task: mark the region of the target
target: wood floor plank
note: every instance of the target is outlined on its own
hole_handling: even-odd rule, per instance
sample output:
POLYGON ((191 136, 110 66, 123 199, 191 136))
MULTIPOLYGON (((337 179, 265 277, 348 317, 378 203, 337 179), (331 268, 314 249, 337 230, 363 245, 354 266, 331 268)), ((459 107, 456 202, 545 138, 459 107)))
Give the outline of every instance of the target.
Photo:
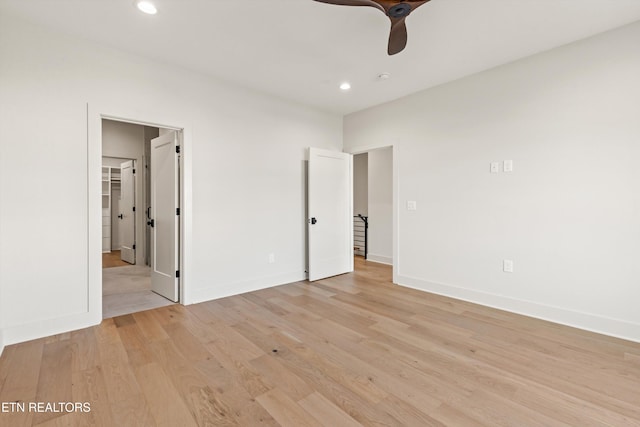
POLYGON ((299 405, 309 413, 324 426, 329 427, 339 426, 344 427, 357 427, 362 425, 346 413, 340 408, 327 399, 322 394, 315 392, 298 401, 299 405))
POLYGON ((129 266, 130 264, 126 262, 121 260, 121 250, 113 250, 113 251, 102 254, 102 268, 109 268, 125 266, 129 266))
MULTIPOLYGON (((0 391, 0 403, 17 402, 26 404, 36 401, 36 396, 38 392, 38 381, 41 368, 44 345, 44 340, 36 340, 16 346, 11 346, 6 349, 0 359, 0 365, 6 376, 0 391)), ((32 425, 34 413, 30 412, 17 412, 9 411, 0 414, 0 425, 20 427, 32 425)))
POLYGON ((121 341, 117 341, 101 347, 100 352, 101 364, 110 402, 127 401, 139 396, 141 392, 140 388, 134 374, 134 368, 130 363, 127 353, 121 341))
POLYGON ((135 425, 156 426, 155 421, 146 402, 134 373, 136 368, 131 364, 124 346, 118 329, 112 319, 107 319, 97 329, 97 339, 100 344, 99 348, 102 372, 107 392, 108 406, 115 425, 135 425))
POLYGON ((105 320, 97 326, 7 347, 0 359, 0 402, 7 404, 65 401, 91 403, 91 413, 0 411, 0 426, 209 426, 302 426, 306 425, 375 426, 468 426, 623 427, 640 426, 640 344, 394 285, 390 267, 356 258, 356 272, 313 282, 298 282, 189 306, 174 305, 105 320))
POLYGON ((321 424, 300 406, 279 389, 275 388, 255 398, 273 417, 282 427, 321 427, 321 424))
POLYGON ((343 382, 334 380, 327 372, 324 366, 317 366, 312 363, 313 359, 305 355, 307 349, 299 341, 291 340, 288 336, 277 333, 275 337, 283 344, 278 353, 279 360, 290 370, 309 384, 314 384, 314 388, 350 416, 362 424, 368 426, 380 427, 385 426, 402 426, 400 422, 382 410, 376 405, 372 405, 370 400, 354 392, 343 382), (292 352, 287 345, 296 350, 292 352))
POLYGON ((419 409, 408 401, 391 394, 378 404, 381 409, 398 420, 399 420, 402 426, 413 426, 436 427, 446 427, 446 425, 437 420, 428 414, 434 410, 432 409, 419 409))
POLYGON ((249 395, 253 398, 266 392, 271 389, 269 384, 258 371, 249 364, 249 360, 240 353, 236 354, 233 347, 228 347, 217 342, 206 343, 206 347, 216 360, 218 360, 231 375, 237 383, 245 389, 249 395))
POLYGON ((443 404, 431 413, 432 416, 446 426, 454 426, 477 427, 491 427, 491 425, 482 423, 459 410, 447 404, 443 404))
MULTIPOLYGON (((186 360, 193 362, 204 360, 211 356, 199 339, 191 333, 192 327, 192 322, 187 322, 183 323, 177 323, 166 325, 164 328, 171 340, 186 360), (189 326, 185 325, 188 323, 189 326)), ((207 336, 211 336, 208 333, 207 336)))
MULTIPOLYGON (((278 426, 277 422, 268 413, 262 406, 261 407, 243 386, 215 359, 209 359, 209 360, 198 362, 195 367, 207 380, 213 393, 215 393, 217 398, 223 400, 229 407, 232 411, 235 420, 242 426, 252 425, 259 426, 278 426)), ((212 392, 208 391, 205 393, 209 394, 212 392)))
POLYGON ((77 413, 73 414, 71 418, 79 425, 87 425, 99 427, 108 427, 115 424, 109 408, 109 402, 102 370, 99 366, 90 369, 73 372, 72 383, 72 388, 73 402, 84 403, 89 404, 90 411, 77 413))
POLYGON ((133 316, 136 321, 136 324, 142 334, 143 334, 147 341, 162 340, 168 339, 169 337, 166 332, 162 327, 162 325, 155 321, 152 311, 144 311, 142 312, 134 313, 133 316))
POLYGON ((195 412, 193 412, 197 425, 202 426, 211 426, 230 427, 241 426, 234 415, 232 409, 224 400, 220 398, 220 394, 215 392, 211 387, 206 386, 188 394, 188 402, 195 412))
POLYGON ((197 425, 185 403, 182 396, 178 393, 174 386, 167 377, 163 369, 157 363, 150 363, 136 369, 136 376, 140 384, 149 407, 157 426, 173 427, 178 426, 188 427, 197 425))
MULTIPOLYGON (((66 340, 48 343, 44 346, 37 389, 36 402, 72 402, 72 354, 70 342, 66 340)), ((34 424, 38 424, 58 417, 63 414, 59 412, 53 411, 51 412, 39 412, 35 414, 33 420, 34 424)))
POLYGON ((136 323, 119 328, 118 330, 122 344, 126 351, 129 363, 133 368, 150 363, 153 359, 151 350, 149 346, 151 342, 146 339, 136 323))
POLYGON ((150 346, 152 357, 152 361, 162 367, 165 373, 180 394, 186 396, 195 390, 199 390, 209 385, 215 387, 218 385, 217 378, 206 378, 195 368, 195 364, 191 361, 185 358, 182 353, 170 339, 163 341, 154 341, 150 346))
MULTIPOLYGON (((374 404, 379 402, 389 394, 383 389, 377 386, 376 378, 385 373, 372 372, 369 366, 359 363, 356 357, 342 351, 339 347, 332 344, 321 336, 315 337, 309 334, 302 336, 302 342, 289 347, 291 351, 304 358, 307 364, 321 369, 327 377, 338 383, 374 404)), ((278 351, 278 356, 282 356, 282 351, 278 351)))
POLYGON ((85 422, 88 420, 84 419, 79 419, 77 414, 73 413, 66 413, 53 418, 52 418, 34 425, 36 427, 79 427, 86 426, 85 422))
POLYGON ((271 384, 275 385, 288 395, 293 400, 298 400, 307 396, 313 392, 313 388, 308 384, 297 376, 289 371, 273 356, 266 354, 250 361, 250 365, 263 374, 266 380, 271 384))
POLYGON ((72 371, 77 372, 97 367, 100 364, 98 348, 95 335, 91 329, 82 329, 71 333, 70 339, 72 355, 72 371))

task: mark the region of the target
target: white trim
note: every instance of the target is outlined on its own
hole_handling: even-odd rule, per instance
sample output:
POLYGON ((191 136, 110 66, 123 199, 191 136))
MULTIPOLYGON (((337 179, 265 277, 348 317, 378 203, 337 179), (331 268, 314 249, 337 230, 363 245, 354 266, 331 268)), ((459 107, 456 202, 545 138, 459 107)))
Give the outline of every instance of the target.
POLYGON ((392 210, 392 280, 394 284, 397 284, 400 270, 399 265, 400 260, 399 253, 399 216, 400 210, 399 196, 400 192, 399 173, 399 165, 398 144, 391 145, 392 151, 392 203, 393 203, 392 210))
POLYGON ((386 145, 377 145, 362 147, 355 147, 352 149, 346 149, 343 151, 354 155, 368 153, 375 150, 386 148, 391 148, 392 152, 392 258, 390 261, 388 257, 379 257, 374 255, 378 260, 372 259, 370 254, 366 257, 372 261, 392 265, 392 280, 394 284, 398 284, 399 258, 399 225, 398 221, 399 215, 399 190, 398 143, 386 145))
POLYGON ((4 328, 3 335, 4 335, 3 344, 9 345, 58 334, 80 329, 101 323, 102 318, 95 318, 95 313, 84 312, 78 313, 58 318, 37 320, 39 321, 4 328))
POLYGON ((636 342, 640 342, 640 324, 625 321, 564 308, 546 305, 535 302, 517 299, 509 297, 481 292, 474 290, 441 283, 428 281, 406 276, 398 276, 398 285, 457 299, 514 313, 536 318, 589 331, 636 342))
POLYGON ((88 285, 89 303, 88 310, 91 319, 98 319, 94 323, 86 324, 81 327, 97 324, 102 320, 102 271, 100 255, 102 225, 99 201, 99 175, 101 171, 102 145, 102 120, 105 119, 180 131, 181 158, 180 173, 180 262, 179 269, 181 273, 180 282, 180 304, 190 304, 190 297, 188 283, 191 266, 192 220, 192 160, 191 156, 192 138, 191 127, 185 118, 163 117, 165 113, 140 111, 140 109, 119 105, 115 106, 96 103, 88 103, 88 215, 89 219, 88 270, 88 285), (153 117, 153 122, 147 119, 153 117))
POLYGON ((393 258, 391 257, 379 255, 368 253, 367 256, 367 261, 374 262, 382 264, 391 265, 393 265, 393 258))

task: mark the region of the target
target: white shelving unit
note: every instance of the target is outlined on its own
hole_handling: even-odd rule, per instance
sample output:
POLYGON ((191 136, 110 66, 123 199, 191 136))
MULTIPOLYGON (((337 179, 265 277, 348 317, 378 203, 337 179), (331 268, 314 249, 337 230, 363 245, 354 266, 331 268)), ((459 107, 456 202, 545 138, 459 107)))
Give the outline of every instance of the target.
POLYGON ((107 166, 102 166, 102 173, 101 181, 102 191, 102 252, 111 252, 111 229, 112 217, 111 219, 112 197, 111 188, 114 183, 120 183, 120 168, 107 166))

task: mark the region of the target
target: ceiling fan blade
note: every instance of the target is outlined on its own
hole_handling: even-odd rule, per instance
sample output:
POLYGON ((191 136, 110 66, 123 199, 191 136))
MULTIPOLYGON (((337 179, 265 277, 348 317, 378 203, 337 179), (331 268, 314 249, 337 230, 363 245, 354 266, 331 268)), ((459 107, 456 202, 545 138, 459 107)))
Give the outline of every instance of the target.
POLYGON ((386 10, 380 4, 375 1, 371 0, 314 0, 314 1, 323 3, 339 5, 350 6, 366 6, 373 7, 381 11, 386 14, 386 10))
POLYGON ((391 28, 388 46, 388 55, 394 55, 402 51, 406 47, 407 41, 407 32, 405 19, 416 9, 431 0, 315 0, 313 1, 324 3, 349 6, 367 6, 376 8, 386 14, 391 22, 391 28))
POLYGON ((407 41, 407 30, 405 22, 405 17, 398 19, 391 19, 391 29, 389 38, 388 49, 388 55, 394 55, 402 51, 406 47, 407 41))

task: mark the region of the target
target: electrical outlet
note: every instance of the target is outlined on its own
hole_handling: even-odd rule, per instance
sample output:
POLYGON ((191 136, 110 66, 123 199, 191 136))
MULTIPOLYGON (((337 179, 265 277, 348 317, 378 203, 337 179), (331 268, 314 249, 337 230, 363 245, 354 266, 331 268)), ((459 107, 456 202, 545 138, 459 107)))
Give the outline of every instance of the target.
POLYGON ((275 263, 275 255, 274 253, 270 253, 268 257, 268 261, 270 265, 271 264, 275 263))
POLYGON ((503 271, 509 273, 513 273, 514 269, 513 261, 505 259, 504 261, 503 259, 503 271))
POLYGON ((499 173, 500 169, 499 165, 501 164, 498 162, 491 162, 490 165, 490 172, 493 173, 499 173))

